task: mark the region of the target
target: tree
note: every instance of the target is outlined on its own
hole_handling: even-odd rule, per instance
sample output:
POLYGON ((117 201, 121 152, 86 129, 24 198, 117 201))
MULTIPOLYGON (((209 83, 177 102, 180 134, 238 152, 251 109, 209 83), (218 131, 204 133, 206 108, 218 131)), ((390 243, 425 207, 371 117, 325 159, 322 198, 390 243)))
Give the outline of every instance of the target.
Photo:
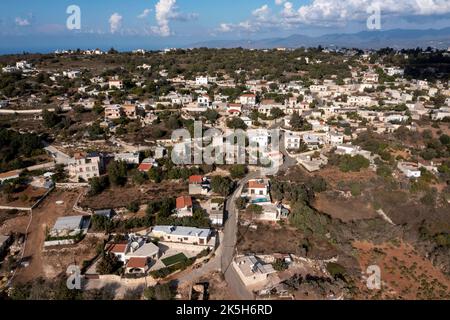
POLYGON ((349 155, 345 155, 341 157, 340 158, 339 167, 341 171, 346 172, 358 172, 362 169, 367 168, 370 166, 370 161, 364 157, 360 155, 357 155, 353 157, 349 155))
POLYGON ((439 139, 442 144, 445 145, 449 145, 450 143, 450 136, 446 135, 448 134, 445 134, 441 135, 439 139))
POLYGON ((213 192, 217 193, 223 196, 228 196, 231 192, 233 189, 234 185, 233 181, 229 178, 228 177, 214 176, 211 181, 211 185, 213 192))
POLYGON ((274 119, 278 119, 284 116, 285 116, 285 114, 280 108, 276 107, 275 107, 270 110, 271 117, 274 119))
POLYGON ((232 119, 228 119, 227 122, 227 127, 233 129, 240 129, 245 130, 247 129, 247 125, 245 123, 242 119, 237 117, 233 117, 232 119))
POLYGON ((216 122, 219 117, 219 113, 217 111, 210 109, 209 109, 203 113, 203 115, 209 122, 214 123, 216 122))
POLYGON ((240 179, 244 177, 248 172, 248 167, 242 164, 237 164, 239 165, 234 165, 230 170, 231 177, 234 179, 240 179))
POLYGON ((260 206, 255 204, 251 204, 251 205, 247 207, 247 211, 252 214, 261 215, 263 212, 263 208, 260 206))
POLYGON ((246 208, 247 204, 247 199, 242 197, 238 197, 240 198, 236 199, 235 203, 238 210, 244 210, 246 208))
POLYGON ((110 253, 103 253, 103 255, 101 259, 97 265, 96 270, 100 275, 104 275, 113 274, 122 266, 122 264, 114 254, 110 253))
POLYGON ((307 122, 306 122, 304 118, 299 115, 299 114, 300 113, 294 112, 291 117, 290 121, 290 125, 294 130, 303 131, 307 131, 312 129, 312 126, 307 122))
POLYGON ((148 176, 150 180, 154 181, 155 183, 159 183, 162 181, 163 177, 161 168, 157 167, 152 167, 148 172, 148 176))
POLYGON ((102 215, 93 215, 91 219, 92 225, 92 229, 95 231, 109 231, 109 230, 112 226, 111 220, 107 217, 102 215))
POLYGON ((108 165, 108 173, 109 179, 112 184, 116 186, 123 186, 126 184, 127 180, 127 166, 126 162, 122 161, 114 161, 108 165))
POLYGON ((138 201, 134 201, 130 203, 127 206, 127 210, 133 213, 137 213, 139 211, 140 207, 140 205, 138 201))
POLYGON ((273 268, 277 271, 280 272, 284 271, 288 269, 288 264, 282 259, 278 259, 273 263, 272 264, 273 268))
POLYGON ((93 196, 97 195, 101 193, 108 187, 109 183, 109 181, 107 177, 94 177, 89 181, 90 187, 89 195, 93 196))
POLYGON ((132 179, 135 184, 140 185, 144 184, 147 179, 147 178, 146 174, 137 170, 135 170, 132 175, 132 179))
POLYGON ((149 287, 144 290, 144 298, 147 300, 156 300, 165 301, 172 300, 174 296, 174 295, 170 287, 170 284, 166 283, 164 284, 158 284, 152 287, 149 287))
POLYGON ((44 126, 48 128, 52 128, 59 124, 61 119, 60 118, 56 113, 57 112, 52 112, 47 110, 43 110, 42 114, 44 126))
POLYGON ((175 200, 172 198, 166 198, 162 200, 158 216, 165 217, 169 217, 171 214, 172 216, 173 211, 175 208, 175 200))

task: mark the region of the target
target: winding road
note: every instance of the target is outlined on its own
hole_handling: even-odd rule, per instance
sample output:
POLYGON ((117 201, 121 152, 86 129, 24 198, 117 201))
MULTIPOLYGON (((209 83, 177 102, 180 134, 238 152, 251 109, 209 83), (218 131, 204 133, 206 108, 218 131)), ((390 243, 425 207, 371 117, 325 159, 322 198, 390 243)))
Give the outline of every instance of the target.
MULTIPOLYGON (((240 299, 245 300, 253 300, 254 296, 252 292, 249 291, 239 277, 232 265, 233 258, 236 253, 238 222, 238 211, 235 204, 236 200, 241 196, 244 187, 248 182, 249 180, 266 177, 265 170, 261 168, 256 171, 250 172, 247 176, 240 180, 236 189, 232 195, 227 200, 226 206, 227 220, 225 224, 221 258, 221 269, 230 288, 233 294, 240 299)), ((280 140, 280 150, 284 156, 283 164, 280 166, 279 170, 286 170, 293 166, 297 165, 297 161, 289 156, 285 149, 284 140, 284 133, 281 131, 280 140)))

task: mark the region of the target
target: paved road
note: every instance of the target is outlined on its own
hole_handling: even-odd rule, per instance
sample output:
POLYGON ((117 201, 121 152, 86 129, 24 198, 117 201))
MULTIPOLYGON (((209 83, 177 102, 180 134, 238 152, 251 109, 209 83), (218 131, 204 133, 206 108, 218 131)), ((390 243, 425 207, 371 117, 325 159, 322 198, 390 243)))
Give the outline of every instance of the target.
POLYGON ((56 164, 62 164, 66 165, 71 161, 71 157, 63 152, 59 150, 53 146, 48 144, 47 142, 43 142, 45 147, 44 149, 52 155, 55 160, 56 164))
POLYGON ((119 146, 125 151, 123 152, 138 152, 145 151, 151 149, 151 147, 147 146, 139 146, 141 145, 136 146, 125 142, 114 137, 111 137, 109 140, 110 142, 119 146))
POLYGON ((259 171, 249 173, 246 177, 239 181, 238 186, 232 195, 228 199, 226 205, 227 220, 224 229, 224 236, 222 246, 221 269, 230 288, 233 294, 240 299, 247 300, 254 300, 253 294, 244 285, 237 274, 232 265, 232 261, 235 254, 237 239, 238 215, 235 203, 236 199, 240 197, 244 186, 248 183, 249 180, 261 177, 261 172, 259 171))
MULTIPOLYGON (((244 178, 240 180, 237 188, 233 194, 228 199, 226 205, 226 211, 228 215, 224 230, 224 236, 222 246, 221 269, 232 292, 237 298, 244 300, 253 300, 254 296, 252 292, 249 291, 240 279, 232 264, 233 258, 236 252, 238 224, 238 210, 236 209, 235 202, 237 198, 241 195, 243 188, 251 179, 261 178, 266 176, 266 172, 271 170, 258 169, 259 170, 251 172, 244 178)), ((286 170, 293 166, 297 166, 297 162, 294 158, 290 157, 286 151, 284 143, 284 133, 281 131, 280 140, 280 152, 282 152, 284 156, 283 164, 280 166, 279 170, 286 170)))

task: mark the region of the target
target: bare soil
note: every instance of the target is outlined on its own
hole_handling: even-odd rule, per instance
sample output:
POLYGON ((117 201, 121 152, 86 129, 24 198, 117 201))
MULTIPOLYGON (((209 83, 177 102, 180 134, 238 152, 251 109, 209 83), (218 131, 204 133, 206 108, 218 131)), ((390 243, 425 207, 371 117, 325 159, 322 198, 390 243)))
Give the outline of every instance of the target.
POLYGON ((333 218, 339 219, 344 222, 347 222, 356 220, 376 218, 378 216, 376 212, 371 203, 363 200, 363 199, 354 197, 347 199, 339 197, 340 198, 331 197, 325 193, 320 193, 322 194, 317 194, 313 205, 316 209, 327 214, 333 218))
MULTIPOLYGON (((30 224, 27 236, 27 240, 24 253, 24 258, 30 258, 30 265, 26 268, 19 268, 14 281, 19 282, 25 282, 30 281, 39 277, 53 277, 58 273, 65 271, 61 262, 53 266, 51 265, 54 260, 48 259, 43 249, 47 228, 51 228, 59 217, 66 216, 80 215, 73 211, 73 206, 76 200, 79 195, 77 191, 66 191, 55 189, 32 213, 32 219, 30 223, 30 214, 19 216, 15 218, 7 220, 0 228, 0 233, 6 234, 11 233, 26 233, 27 226, 30 224), (56 201, 63 201, 63 205, 57 205, 56 201)), ((66 254, 60 255, 60 259, 67 259, 69 265, 74 263, 74 256, 76 263, 80 263, 86 258, 83 254, 83 250, 73 255, 66 254)))
POLYGON ((125 207, 135 200, 143 204, 150 201, 162 199, 168 197, 177 197, 185 195, 188 195, 188 188, 187 183, 181 182, 163 182, 161 183, 150 183, 139 187, 130 185, 123 188, 115 187, 106 190, 101 194, 94 196, 88 196, 83 199, 80 204, 83 207, 90 208, 95 210, 99 209, 120 208, 125 207))
POLYGON ((446 276, 428 260, 417 253, 411 245, 400 241, 392 243, 385 243, 381 245, 377 245, 367 242, 354 242, 353 246, 357 251, 356 255, 362 270, 366 270, 368 266, 374 265, 378 265, 381 270, 382 289, 379 291, 369 291, 366 287, 364 282, 358 283, 361 291, 357 298, 366 299, 410 299, 414 300, 435 299, 450 299, 450 279, 446 276))
POLYGON ((30 207, 35 204, 37 200, 44 196, 49 189, 32 187, 30 184, 25 189, 18 193, 15 193, 10 196, 13 198, 8 199, 7 195, 3 194, 0 195, 0 204, 4 206, 19 207, 30 207), (9 202, 8 200, 13 200, 9 202))

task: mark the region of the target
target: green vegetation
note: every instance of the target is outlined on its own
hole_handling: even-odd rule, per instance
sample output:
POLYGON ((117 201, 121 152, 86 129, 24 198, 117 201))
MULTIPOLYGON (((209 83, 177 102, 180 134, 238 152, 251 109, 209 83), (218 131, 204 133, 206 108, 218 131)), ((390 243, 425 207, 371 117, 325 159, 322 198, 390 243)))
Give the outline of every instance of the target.
POLYGON ((228 177, 214 176, 211 180, 211 185, 213 192, 217 193, 223 196, 227 196, 231 193, 234 188, 234 184, 232 180, 228 177))
POLYGON ((274 263, 272 263, 273 268, 277 271, 280 272, 284 271, 288 269, 288 265, 285 261, 281 259, 277 259, 274 263))
POLYGON ((171 289, 170 284, 166 283, 164 284, 158 284, 152 287, 149 287, 144 290, 144 298, 147 300, 153 300, 166 301, 171 300, 175 297, 175 292, 171 289))
POLYGON ((337 263, 328 263, 327 265, 327 269, 331 276, 336 279, 340 278, 341 279, 345 279, 346 273, 346 272, 345 268, 341 265, 337 263))
POLYGON ((104 176, 105 177, 93 177, 89 182, 90 187, 89 194, 90 196, 94 196, 102 193, 109 185, 109 181, 108 177, 104 176))
POLYGON ((240 164, 236 164, 238 165, 233 165, 230 170, 231 177, 234 179, 240 179, 244 177, 248 173, 248 169, 247 166, 240 164))
POLYGON ((101 258, 96 267, 96 270, 100 275, 117 274, 120 272, 120 268, 122 267, 122 264, 114 254, 104 252, 101 258))
POLYGON ((242 119, 237 117, 232 117, 234 118, 228 119, 226 123, 228 128, 235 129, 240 129, 244 130, 247 129, 247 125, 245 123, 242 119))
POLYGON ((247 207, 247 212, 251 214, 260 215, 263 213, 263 208, 260 206, 256 204, 252 204, 247 207))
POLYGON ((4 128, 0 128, 0 172, 18 169, 36 164, 27 158, 45 153, 42 148, 43 146, 38 135, 30 133, 24 133, 22 134, 13 130, 4 128))
POLYGON ((294 130, 299 131, 307 131, 312 130, 312 125, 307 122, 307 121, 296 112, 294 112, 291 117, 290 121, 290 125, 294 130))
POLYGON ((338 164, 340 170, 344 172, 358 172, 362 170, 363 169, 367 169, 370 165, 370 161, 364 157, 360 155, 353 156, 353 157, 349 155, 344 155, 339 157, 338 164))
POLYGON ((186 257, 184 253, 180 253, 173 256, 162 259, 162 261, 166 267, 168 267, 176 264, 181 263, 187 260, 188 258, 186 257))
POLYGON ((114 161, 109 164, 107 169, 109 178, 109 180, 113 186, 123 186, 126 184, 127 180, 127 166, 126 162, 122 161, 114 161))

